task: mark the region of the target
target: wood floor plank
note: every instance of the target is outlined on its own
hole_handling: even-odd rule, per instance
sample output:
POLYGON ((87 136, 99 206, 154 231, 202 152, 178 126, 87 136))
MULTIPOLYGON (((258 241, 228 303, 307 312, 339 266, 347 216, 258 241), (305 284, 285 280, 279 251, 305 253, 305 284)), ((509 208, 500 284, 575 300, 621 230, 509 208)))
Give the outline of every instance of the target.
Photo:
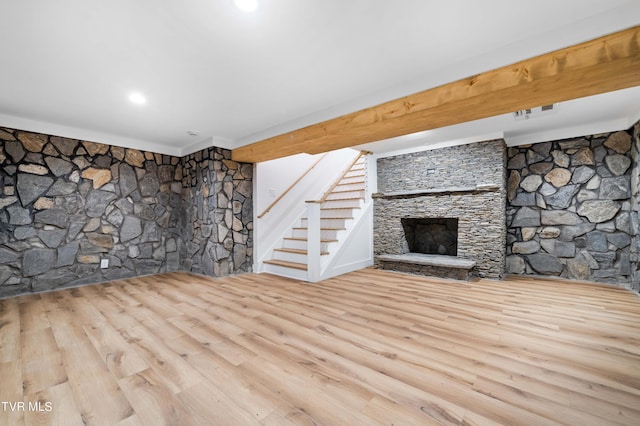
POLYGON ((247 274, 218 279, 178 272, 122 280, 96 285, 0 300, 0 401, 51 403, 52 411, 0 412, 0 424, 117 424, 121 425, 194 424, 272 425, 365 424, 458 424, 475 425, 525 424, 640 425, 640 296, 619 288, 596 284, 514 277, 502 281, 476 280, 465 282, 407 275, 369 268, 313 284, 266 274, 247 274))
POLYGON ((80 342, 76 345, 67 347, 61 349, 62 357, 72 390, 81 415, 84 422, 90 424, 114 424, 134 414, 133 409, 117 383, 116 377, 111 374, 96 350, 89 342, 80 342))
POLYGON ((19 308, 17 299, 4 299, 0 301, 0 363, 4 363, 19 360, 21 351, 20 340, 20 334, 21 326, 19 308))
POLYGON ((138 418, 141 423, 147 425, 192 425, 196 424, 183 404, 164 384, 162 379, 151 369, 146 369, 132 375, 119 379, 118 382, 126 397, 133 407, 138 418))

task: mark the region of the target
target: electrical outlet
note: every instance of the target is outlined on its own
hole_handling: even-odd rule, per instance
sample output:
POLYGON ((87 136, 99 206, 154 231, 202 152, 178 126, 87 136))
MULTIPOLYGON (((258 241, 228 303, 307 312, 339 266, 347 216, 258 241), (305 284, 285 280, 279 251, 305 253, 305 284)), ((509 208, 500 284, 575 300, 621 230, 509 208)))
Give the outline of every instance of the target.
POLYGON ((109 264, 109 259, 101 259, 100 264, 100 268, 104 268, 102 269, 108 268, 109 264))

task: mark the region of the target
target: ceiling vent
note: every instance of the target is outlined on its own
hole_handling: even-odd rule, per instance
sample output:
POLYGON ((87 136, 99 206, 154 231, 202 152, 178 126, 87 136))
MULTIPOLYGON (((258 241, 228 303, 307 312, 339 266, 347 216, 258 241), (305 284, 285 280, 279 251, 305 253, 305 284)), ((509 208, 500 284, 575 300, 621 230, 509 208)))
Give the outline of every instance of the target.
POLYGON ((527 120, 533 118, 547 115, 551 114, 556 113, 558 108, 558 104, 551 104, 538 107, 527 109, 520 110, 513 113, 514 119, 517 121, 527 120))

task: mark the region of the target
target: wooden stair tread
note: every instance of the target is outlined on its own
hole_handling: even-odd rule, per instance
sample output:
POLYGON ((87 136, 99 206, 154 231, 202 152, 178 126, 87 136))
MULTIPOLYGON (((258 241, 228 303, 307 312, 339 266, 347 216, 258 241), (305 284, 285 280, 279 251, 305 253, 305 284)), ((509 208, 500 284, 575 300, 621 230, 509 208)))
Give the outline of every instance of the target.
POLYGON ((366 182, 364 181, 355 181, 357 182, 344 183, 340 183, 335 187, 340 186, 345 186, 350 185, 363 184, 366 182))
MULTIPOLYGON (((324 220, 343 220, 353 219, 353 217, 321 217, 321 221, 324 220)), ((304 217, 303 216, 302 220, 308 220, 308 218, 304 217)))
MULTIPOLYGON (((273 250, 276 251, 291 253, 307 255, 309 251, 301 249, 283 248, 277 248, 273 250)), ((330 253, 326 251, 321 251, 320 255, 327 255, 330 253)))
POLYGON ((349 197, 349 198, 331 199, 327 199, 323 202, 336 201, 340 201, 357 200, 362 200, 362 198, 360 197, 349 197))
POLYGON ((355 207, 321 207, 320 211, 321 210, 345 210, 360 209, 359 205, 355 207))
POLYGON ((342 190, 335 190, 331 192, 331 194, 344 193, 353 192, 357 192, 364 191, 364 188, 360 189, 354 189, 348 190, 350 189, 342 190))
MULTIPOLYGON (((304 241, 305 241, 309 240, 307 238, 295 237, 285 237, 284 240, 304 241)), ((321 243, 337 242, 339 240, 330 240, 320 239, 321 243)))
MULTIPOLYGON (((346 228, 342 227, 339 228, 335 227, 321 227, 321 232, 322 230, 333 231, 346 230, 346 228)), ((305 227, 295 227, 292 229, 297 230, 306 230, 309 228, 305 227)))
POLYGON ((268 260, 264 261, 264 263, 279 266, 295 269, 303 270, 307 271, 307 265, 295 262, 291 262, 282 260, 275 260, 271 259, 273 260, 268 260))

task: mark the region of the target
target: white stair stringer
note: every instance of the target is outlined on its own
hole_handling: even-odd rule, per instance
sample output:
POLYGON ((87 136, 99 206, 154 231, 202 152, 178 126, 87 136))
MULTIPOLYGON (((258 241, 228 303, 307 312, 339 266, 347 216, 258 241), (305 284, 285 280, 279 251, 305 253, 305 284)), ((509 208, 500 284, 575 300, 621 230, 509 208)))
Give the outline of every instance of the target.
POLYGON ((321 269, 320 279, 322 280, 364 268, 373 265, 373 201, 369 201, 360 211, 360 212, 353 220, 353 225, 350 232, 328 256, 322 258, 323 263, 321 269))
MULTIPOLYGON (((358 269, 372 264, 372 235, 371 202, 365 204, 366 184, 366 159, 361 154, 358 160, 340 179, 325 196, 320 208, 320 275, 321 279, 358 269), (348 251, 345 247, 351 247, 348 251)), ((279 246, 272 248, 270 258, 263 262, 262 271, 301 280, 310 281, 307 248, 308 220, 305 212, 289 229, 283 237, 279 246)))

